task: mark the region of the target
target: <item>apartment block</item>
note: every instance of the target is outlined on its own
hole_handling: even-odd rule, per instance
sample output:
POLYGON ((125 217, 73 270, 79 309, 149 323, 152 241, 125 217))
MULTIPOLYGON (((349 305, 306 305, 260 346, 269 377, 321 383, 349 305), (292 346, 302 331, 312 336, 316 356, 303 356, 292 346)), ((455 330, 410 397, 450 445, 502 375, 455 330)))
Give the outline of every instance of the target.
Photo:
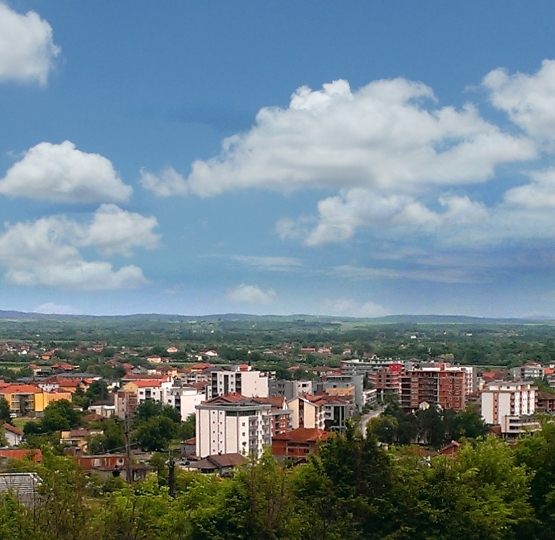
POLYGON ((308 380, 285 380, 271 379, 269 382, 269 393, 271 397, 283 397, 289 401, 301 395, 313 393, 313 388, 312 381, 308 380))
POLYGON ((536 406, 537 388, 528 382, 513 382, 495 381, 487 385, 481 393, 481 413, 486 423, 501 426, 501 432, 506 436, 515 436, 540 428, 534 417, 536 406))
POLYGON ((201 404, 196 406, 196 455, 202 458, 209 455, 238 453, 244 455, 250 455, 257 458, 262 454, 264 447, 271 445, 271 404, 262 402, 236 394, 217 396, 201 404))
POLYGON ((268 397, 269 393, 268 374, 255 370, 251 370, 250 366, 244 365, 225 368, 214 369, 210 374, 210 379, 208 389, 208 399, 215 397, 236 393, 246 397, 268 397))
POLYGON ((463 411, 466 405, 467 372, 459 367, 453 367, 442 365, 411 370, 403 373, 401 377, 401 387, 400 402, 402 409, 413 410, 418 408, 424 403, 431 405, 438 405, 445 409, 463 411))

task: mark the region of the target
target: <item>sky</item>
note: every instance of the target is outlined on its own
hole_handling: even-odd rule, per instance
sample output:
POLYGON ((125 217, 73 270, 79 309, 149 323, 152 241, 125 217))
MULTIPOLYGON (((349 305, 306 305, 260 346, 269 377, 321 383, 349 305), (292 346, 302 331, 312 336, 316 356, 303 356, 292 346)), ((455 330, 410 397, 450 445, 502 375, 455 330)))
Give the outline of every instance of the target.
POLYGON ((224 313, 295 314, 371 317, 393 314, 450 314, 495 317, 555 316, 555 2, 502 0, 453 2, 267 0, 146 1, 0 0, 0 309, 52 313, 106 315, 141 313, 196 315, 224 313))

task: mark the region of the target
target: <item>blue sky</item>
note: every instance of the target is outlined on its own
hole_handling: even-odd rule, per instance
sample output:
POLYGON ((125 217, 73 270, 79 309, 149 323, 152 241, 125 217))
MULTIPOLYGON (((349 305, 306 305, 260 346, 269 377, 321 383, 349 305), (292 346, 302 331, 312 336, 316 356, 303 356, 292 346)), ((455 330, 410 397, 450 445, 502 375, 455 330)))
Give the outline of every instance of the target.
POLYGON ((170 313, 191 315, 230 312, 265 314, 304 313, 355 316, 432 313, 511 317, 555 314, 555 43, 552 32, 555 4, 547 1, 388 2, 274 1, 135 2, 50 0, 0 0, 0 309, 87 314, 170 313))

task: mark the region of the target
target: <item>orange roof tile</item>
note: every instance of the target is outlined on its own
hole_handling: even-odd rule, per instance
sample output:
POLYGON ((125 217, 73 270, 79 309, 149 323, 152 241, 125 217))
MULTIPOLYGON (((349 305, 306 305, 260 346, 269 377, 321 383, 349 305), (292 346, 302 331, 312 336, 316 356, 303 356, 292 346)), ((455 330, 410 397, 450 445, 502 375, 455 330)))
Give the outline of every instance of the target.
POLYGON ((36 462, 42 462, 42 453, 40 449, 0 449, 0 456, 9 459, 20 459, 18 460, 30 459, 36 462))
POLYGON ((0 393, 5 394, 19 394, 42 393, 42 390, 38 386, 27 384, 12 384, 0 388, 0 393))

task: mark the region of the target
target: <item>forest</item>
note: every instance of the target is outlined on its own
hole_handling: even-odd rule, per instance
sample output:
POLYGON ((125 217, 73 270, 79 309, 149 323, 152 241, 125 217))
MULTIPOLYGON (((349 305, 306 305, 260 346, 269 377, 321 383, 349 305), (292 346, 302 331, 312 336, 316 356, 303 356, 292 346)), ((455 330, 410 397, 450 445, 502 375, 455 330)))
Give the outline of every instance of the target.
POLYGON ((11 494, 4 494, 0 506, 0 538, 28 540, 276 540, 391 540, 396 539, 437 540, 552 539, 555 518, 555 424, 545 424, 542 431, 525 436, 512 445, 493 437, 464 440, 456 456, 431 456, 418 447, 381 446, 371 431, 364 437, 351 427, 343 437, 333 436, 320 446, 319 453, 303 464, 279 463, 269 454, 224 478, 176 470, 174 497, 170 495, 163 469, 143 482, 127 486, 119 477, 102 484, 77 468, 71 459, 45 452, 42 464, 15 460, 10 463, 11 471, 36 471, 42 480, 39 497, 34 507, 25 507, 11 494))

